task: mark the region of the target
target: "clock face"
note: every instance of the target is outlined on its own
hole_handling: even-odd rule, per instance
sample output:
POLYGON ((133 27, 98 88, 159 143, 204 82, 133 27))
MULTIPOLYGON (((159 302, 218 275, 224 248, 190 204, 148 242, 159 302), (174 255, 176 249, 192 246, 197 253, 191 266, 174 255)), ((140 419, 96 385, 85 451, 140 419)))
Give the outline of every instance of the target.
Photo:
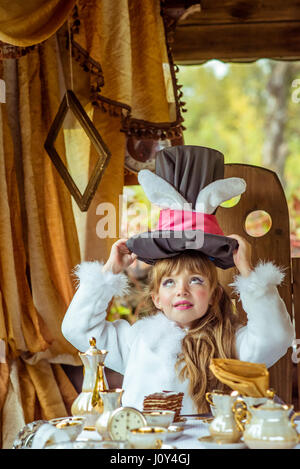
POLYGON ((134 408, 128 407, 123 407, 116 409, 111 416, 108 422, 108 430, 110 437, 114 440, 126 440, 128 431, 132 429, 141 427, 147 425, 146 419, 141 412, 134 408))
POLYGON ((163 148, 170 146, 170 140, 163 140, 165 141, 149 139, 139 140, 132 136, 127 138, 126 150, 125 157, 125 166, 131 171, 137 173, 143 169, 155 170, 155 163, 156 153, 163 148))
POLYGON ((143 169, 149 169, 150 171, 154 171, 155 169, 155 159, 149 159, 149 160, 145 162, 141 162, 134 159, 134 158, 127 154, 125 157, 125 164, 128 169, 133 172, 136 173, 143 169))

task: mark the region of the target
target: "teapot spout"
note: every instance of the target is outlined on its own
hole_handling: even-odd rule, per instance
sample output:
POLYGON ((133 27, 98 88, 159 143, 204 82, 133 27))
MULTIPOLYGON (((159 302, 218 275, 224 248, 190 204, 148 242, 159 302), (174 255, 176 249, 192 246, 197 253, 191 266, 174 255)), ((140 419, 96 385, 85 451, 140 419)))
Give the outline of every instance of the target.
POLYGON ((102 413, 103 409, 103 403, 99 392, 106 391, 108 388, 104 370, 104 365, 100 363, 99 363, 97 367, 97 372, 95 384, 93 392, 92 401, 92 405, 98 412, 102 413))

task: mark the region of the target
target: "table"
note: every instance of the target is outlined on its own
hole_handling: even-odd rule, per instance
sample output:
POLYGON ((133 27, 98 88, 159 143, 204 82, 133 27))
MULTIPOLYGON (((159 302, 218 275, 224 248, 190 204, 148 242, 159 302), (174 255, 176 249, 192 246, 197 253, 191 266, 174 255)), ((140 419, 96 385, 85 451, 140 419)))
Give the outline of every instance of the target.
MULTIPOLYGON (((185 422, 177 424, 184 427, 183 435, 182 433, 176 440, 166 442, 168 445, 172 445, 179 449, 203 449, 203 447, 197 439, 202 436, 209 435, 208 424, 202 421, 191 418, 187 418, 185 422)), ((101 436, 95 431, 91 431, 83 430, 77 439, 80 440, 84 440, 88 439, 95 440, 101 440, 101 436)))
MULTIPOLYGON (((183 425, 184 429, 183 433, 175 440, 166 442, 167 445, 171 445, 177 449, 212 449, 197 440, 199 437, 208 436, 209 434, 209 422, 204 421, 198 417, 186 417, 186 420, 182 423, 178 423, 179 426, 183 425)), ((88 431, 84 430, 77 438, 79 440, 84 440, 88 439, 93 440, 101 440, 101 436, 95 431, 88 431)), ((295 421, 298 433, 300 433, 300 420, 295 421)), ((224 446, 220 445, 215 445, 214 449, 224 449, 224 446)), ((300 444, 299 444, 292 449, 300 449, 300 444)))

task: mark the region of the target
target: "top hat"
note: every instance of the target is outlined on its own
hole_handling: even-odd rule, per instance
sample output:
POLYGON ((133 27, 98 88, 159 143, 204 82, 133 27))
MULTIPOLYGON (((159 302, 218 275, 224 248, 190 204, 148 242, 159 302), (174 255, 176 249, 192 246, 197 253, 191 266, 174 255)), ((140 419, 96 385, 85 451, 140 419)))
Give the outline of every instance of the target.
POLYGON ((165 148, 157 153, 155 173, 148 170, 141 170, 138 175, 138 179, 146 195, 151 202, 161 207, 160 215, 157 229, 136 235, 128 239, 126 243, 128 248, 137 255, 138 259, 148 264, 153 264, 159 259, 173 257, 187 250, 200 252, 206 255, 220 268, 226 269, 234 266, 233 253, 238 248, 238 243, 235 239, 225 236, 217 221, 215 214, 218 207, 221 203, 245 192, 246 184, 243 179, 234 177, 224 179, 224 155, 215 149, 198 146, 183 145, 165 148))

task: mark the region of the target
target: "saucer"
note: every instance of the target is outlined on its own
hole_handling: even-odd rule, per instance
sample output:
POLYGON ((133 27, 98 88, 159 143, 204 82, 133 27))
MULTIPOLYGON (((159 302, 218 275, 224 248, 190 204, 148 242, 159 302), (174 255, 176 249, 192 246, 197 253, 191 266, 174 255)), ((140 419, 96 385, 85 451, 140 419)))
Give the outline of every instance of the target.
POLYGON ((198 438, 198 441, 207 449, 242 449, 247 447, 245 443, 241 441, 234 443, 225 443, 215 441, 211 435, 207 435, 209 436, 205 436, 198 438))
POLYGON ((188 418, 188 420, 193 421, 200 421, 202 423, 211 423, 214 419, 214 417, 206 417, 196 416, 192 416, 188 418))
POLYGON ((181 436, 184 430, 184 428, 183 426, 171 425, 167 428, 167 434, 166 439, 169 440, 174 440, 181 436))

